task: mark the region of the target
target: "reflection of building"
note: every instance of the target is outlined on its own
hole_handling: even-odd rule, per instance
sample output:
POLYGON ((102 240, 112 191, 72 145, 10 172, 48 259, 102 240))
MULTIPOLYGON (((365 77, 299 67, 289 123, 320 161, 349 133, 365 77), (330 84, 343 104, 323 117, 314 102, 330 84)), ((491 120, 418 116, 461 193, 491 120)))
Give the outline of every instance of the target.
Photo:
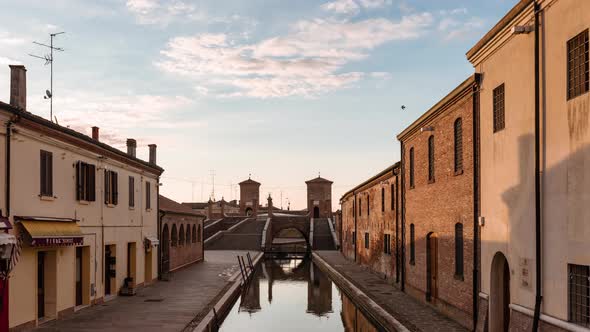
POLYGON ((307 194, 308 210, 312 218, 330 218, 332 215, 332 210, 331 191, 333 182, 325 179, 318 176, 317 178, 307 181, 306 180, 307 188, 307 194))
POLYGON ((560 0, 538 0, 538 26, 536 26, 534 1, 521 0, 466 54, 476 71, 483 75, 480 92, 481 198, 481 284, 480 315, 479 328, 489 321, 489 331, 500 331, 509 327, 511 331, 533 330, 535 308, 539 309, 539 330, 581 330, 590 326, 590 193, 590 130, 589 55, 590 1, 560 0), (539 55, 538 73, 535 67, 536 49, 539 55), (535 47, 535 38, 539 38, 539 48, 535 47), (539 127, 536 131, 536 117, 539 127))
POLYGON ((26 69, 22 66, 11 66, 11 105, 0 103, 0 120, 6 130, 0 137, 0 146, 8 148, 0 154, 0 168, 10 171, 9 183, 2 181, 0 193, 7 193, 11 200, 2 200, 1 210, 9 216, 14 227, 11 232, 23 237, 24 245, 18 262, 9 281, 9 328, 31 328, 44 321, 60 318, 82 307, 103 302, 106 297, 116 296, 127 283, 127 290, 153 281, 157 276, 157 203, 159 176, 164 170, 156 165, 156 145, 150 146, 149 162, 136 158, 136 140, 128 140, 126 153, 101 142, 98 128, 94 127, 90 137, 42 118, 26 111, 26 69))
POLYGON ((346 332, 377 332, 377 329, 348 297, 345 293, 341 293, 342 309, 341 314, 341 318, 346 332))
POLYGON ((312 313, 318 316, 322 316, 332 312, 332 281, 314 264, 310 264, 309 268, 308 291, 308 297, 307 312, 312 313))

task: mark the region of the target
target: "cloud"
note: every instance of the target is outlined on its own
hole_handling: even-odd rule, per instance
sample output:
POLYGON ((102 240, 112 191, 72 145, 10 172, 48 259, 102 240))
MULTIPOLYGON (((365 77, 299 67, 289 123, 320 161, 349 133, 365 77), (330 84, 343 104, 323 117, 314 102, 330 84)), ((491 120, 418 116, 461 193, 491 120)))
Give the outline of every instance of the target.
POLYGON ((330 2, 324 3, 321 7, 323 10, 337 14, 355 15, 359 13, 361 9, 365 9, 365 10, 381 8, 392 4, 392 0, 336 0, 330 2))
POLYGON ((438 26, 438 30, 444 34, 444 40, 463 39, 479 32, 485 25, 485 21, 481 18, 473 16, 474 17, 466 17, 469 11, 465 8, 455 8, 457 9, 446 10, 442 10, 438 13, 441 17, 438 26))
MULTIPOLYGON (((81 92, 73 90, 61 92, 59 98, 54 99, 54 112, 60 125, 69 127, 80 132, 88 134, 92 126, 97 126, 101 128, 101 140, 116 147, 121 147, 125 145, 125 132, 136 128, 149 129, 161 129, 198 128, 206 125, 206 122, 194 121, 187 121, 179 112, 189 107, 194 103, 190 99, 180 96, 140 95, 103 95, 96 93, 81 92)), ((29 110, 39 114, 41 110, 47 109, 47 104, 40 95, 31 95, 29 99, 29 110)))
POLYGON ((182 1, 174 0, 127 0, 126 5, 127 9, 133 14, 135 15, 136 19, 139 24, 148 24, 167 25, 176 20, 202 20, 206 18, 206 15, 195 6, 182 1))
POLYGON ((343 67, 348 63, 366 58, 371 50, 391 41, 420 38, 433 23, 433 17, 428 12, 402 17, 398 22, 382 18, 368 19, 354 22, 328 19, 303 20, 294 24, 288 34, 262 40, 251 44, 236 40, 225 34, 201 34, 193 36, 184 36, 172 38, 161 52, 162 58, 154 64, 163 71, 184 76, 198 81, 200 86, 206 85, 207 92, 222 96, 245 96, 261 98, 296 96, 310 97, 349 86, 364 76, 362 72, 342 72, 343 67))
POLYGON ((20 61, 5 57, 1 56, 0 57, 0 65, 18 65, 22 63, 20 61))
POLYGON ((24 44, 26 41, 24 38, 15 36, 9 33, 4 31, 0 31, 0 45, 9 46, 15 46, 24 44))

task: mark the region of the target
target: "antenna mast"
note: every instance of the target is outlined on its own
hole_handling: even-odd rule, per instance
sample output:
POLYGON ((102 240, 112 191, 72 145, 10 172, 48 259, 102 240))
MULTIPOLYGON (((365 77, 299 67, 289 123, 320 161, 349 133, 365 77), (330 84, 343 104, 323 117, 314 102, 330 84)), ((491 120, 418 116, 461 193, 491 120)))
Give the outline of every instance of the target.
POLYGON ((53 47, 53 39, 58 35, 66 33, 64 32, 60 32, 56 33, 50 33, 50 45, 48 45, 34 41, 33 43, 50 49, 50 55, 40 56, 29 54, 29 56, 45 60, 45 65, 50 64, 50 90, 46 91, 46 96, 43 97, 50 100, 50 119, 53 123, 54 121, 52 108, 53 92, 53 50, 60 51, 60 52, 65 50, 59 47, 53 47))

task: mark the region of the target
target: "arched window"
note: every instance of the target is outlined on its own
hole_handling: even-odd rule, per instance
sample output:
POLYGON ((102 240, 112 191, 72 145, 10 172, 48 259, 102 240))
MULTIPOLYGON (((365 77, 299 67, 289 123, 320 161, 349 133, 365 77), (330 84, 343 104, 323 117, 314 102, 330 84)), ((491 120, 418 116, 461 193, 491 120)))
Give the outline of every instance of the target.
POLYGON ((175 224, 172 226, 171 241, 171 245, 172 247, 176 247, 178 244, 178 237, 177 228, 175 224))
POLYGON ((196 243, 197 241, 197 234, 196 225, 193 225, 192 230, 192 243, 196 243))
POLYGON ((161 238, 162 238, 162 242, 165 247, 169 245, 170 238, 169 237, 169 229, 167 224, 165 224, 163 228, 161 238))
POLYGON ((184 225, 181 225, 179 231, 179 246, 181 246, 185 244, 185 238, 184 229, 184 225))
POLYGON ((197 242, 201 242, 202 241, 202 237, 201 226, 199 223, 197 231, 197 242))
POLYGON ((381 191, 382 205, 382 212, 386 211, 385 210, 385 190, 383 187, 381 191))
POLYGON ((463 156, 462 133, 462 118, 457 118, 454 124, 454 165, 455 173, 460 173, 463 169, 463 156))
POLYGON ((411 224, 410 227, 410 263, 411 265, 415 265, 415 228, 414 224, 411 224))
POLYGON ((409 179, 410 188, 414 188, 415 184, 414 179, 414 147, 410 148, 409 155, 409 179))
POLYGON ((186 229, 186 244, 189 245, 191 241, 191 229, 190 225, 187 224, 186 229))
POLYGON ((463 244, 463 226, 460 222, 455 225, 455 275, 461 277, 463 276, 464 266, 463 255, 464 251, 463 244))
POLYGON ((428 140, 428 178, 429 182, 434 182, 435 180, 435 162, 434 157, 435 159, 434 148, 434 137, 435 136, 431 135, 428 140))

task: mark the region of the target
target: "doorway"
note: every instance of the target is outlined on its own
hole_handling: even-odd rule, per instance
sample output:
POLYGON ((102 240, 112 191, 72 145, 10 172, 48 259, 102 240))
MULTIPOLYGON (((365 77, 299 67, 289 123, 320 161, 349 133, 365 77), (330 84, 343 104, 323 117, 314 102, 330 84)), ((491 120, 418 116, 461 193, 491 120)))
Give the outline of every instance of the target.
POLYGON ((169 257, 170 249, 170 240, 169 229, 167 224, 165 224, 162 231, 162 242, 161 246, 162 254, 161 270, 163 274, 164 274, 168 273, 169 269, 170 255, 169 257))
POLYGON ((105 296, 112 295, 115 293, 114 289, 116 285, 116 249, 115 245, 105 245, 104 270, 104 292, 105 296))
POLYGON ((40 321, 47 321, 56 317, 56 308, 57 297, 56 290, 57 280, 56 257, 56 251, 39 251, 37 254, 37 319, 40 321))
POLYGON ((82 272, 83 264, 83 247, 76 247, 76 263, 75 270, 76 277, 75 281, 76 285, 76 306, 79 306, 83 304, 83 287, 82 283, 83 277, 82 279, 83 271, 82 272))
POLYGON ((498 252, 495 255, 492 261, 491 278, 490 301, 489 332, 504 332, 509 330, 510 320, 510 270, 508 262, 506 258, 502 253, 498 252))
POLYGON ((426 241, 427 239, 427 288, 426 297, 427 301, 432 301, 437 298, 437 285, 438 263, 438 242, 436 234, 431 232, 427 236, 426 241))
POLYGON ((37 316, 39 320, 45 317, 45 252, 41 251, 37 253, 37 311, 37 316))
POLYGON ((315 218, 319 218, 320 216, 320 210, 318 206, 315 206, 313 210, 313 217, 315 218))
POLYGON ((147 284, 151 282, 153 278, 152 257, 153 250, 151 247, 146 250, 144 258, 145 262, 144 263, 144 283, 147 284))

